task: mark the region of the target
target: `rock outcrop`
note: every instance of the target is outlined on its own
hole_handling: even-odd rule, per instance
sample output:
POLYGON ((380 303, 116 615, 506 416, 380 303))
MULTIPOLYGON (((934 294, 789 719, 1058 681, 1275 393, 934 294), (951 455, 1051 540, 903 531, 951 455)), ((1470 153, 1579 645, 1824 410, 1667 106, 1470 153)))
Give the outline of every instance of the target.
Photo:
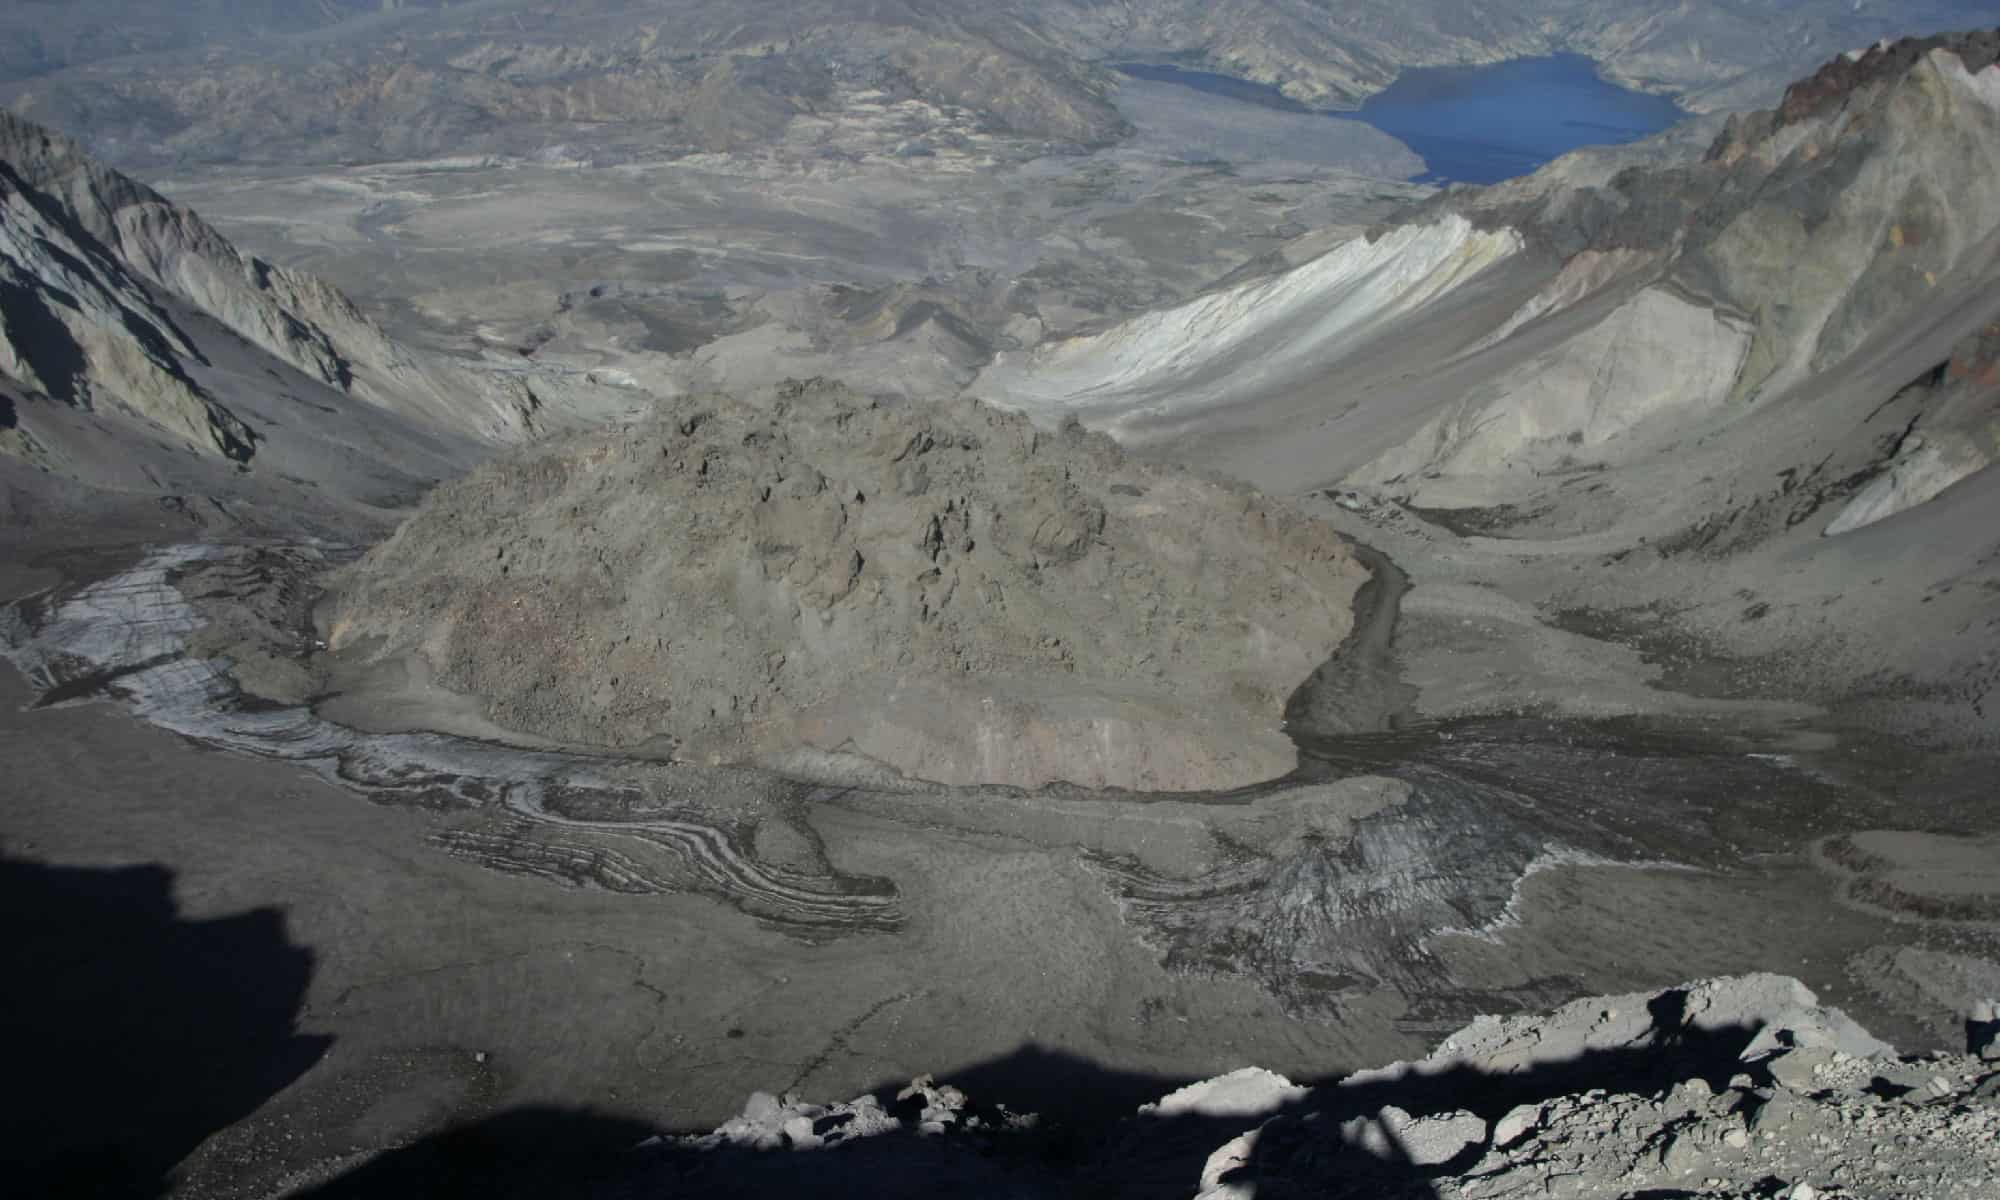
POLYGON ((1673 1193, 1723 1197, 1860 1195, 1914 1198, 1985 1195, 2000 1181, 2000 1076, 1978 1058, 1943 1054, 1904 1058, 1788 977, 1750 976, 1694 983, 1664 992, 1580 1000, 1546 1016, 1479 1020, 1449 1038, 1427 1059, 1354 1074, 1215 1152, 1201 1179, 1206 1200, 1273 1194, 1322 1194, 1358 1177, 1423 1178, 1448 1200, 1504 1200, 1533 1196, 1615 1197, 1673 1193), (1338 1123, 1351 1098, 1378 1094, 1423 1096, 1424 1116, 1390 1105, 1338 1123))
POLYGON ((886 1195, 928 1195, 924 1181, 951 1180, 1010 1195, 1194 1195, 1200 1200, 1249 1200, 1253 1197, 1420 1196, 1449 1200, 1508 1200, 1553 1196, 1600 1200, 1662 1195, 1793 1200, 1864 1196, 1911 1200, 1987 1197, 2000 1187, 2000 1069, 1974 1055, 1901 1056, 1789 978, 1757 975, 1699 981, 1662 992, 1583 999, 1544 1016, 1478 1019, 1424 1059, 1356 1073, 1334 1084, 1305 1089, 1269 1072, 1249 1068, 1177 1090, 1084 1146, 1070 1140, 1060 1166, 1041 1155, 1038 1124, 1002 1109, 982 1120, 965 1094, 925 1077, 903 1091, 908 1106, 894 1115, 874 1095, 827 1107, 755 1093, 742 1115, 707 1136, 654 1140, 636 1174, 717 1189, 820 1178, 837 1191, 867 1177, 886 1195), (813 1154, 747 1156, 740 1151, 787 1148, 813 1154))
POLYGON ((1930 501, 1957 483, 2000 460, 2000 323, 1992 323, 1960 341, 1949 358, 1923 378, 1911 384, 1922 410, 1888 451, 1885 466, 1844 505, 1823 531, 1828 537, 1859 529, 1930 501))
POLYGON ((410 522, 341 578, 328 640, 349 657, 419 656, 443 687, 478 697, 501 726, 570 743, 664 749, 689 759, 786 761, 799 751, 854 752, 917 777, 953 783, 1071 783, 1163 789, 1217 788, 1283 775, 1296 758, 1279 727, 1287 696, 1329 655, 1351 626, 1350 600, 1366 575, 1343 539, 1277 500, 1130 460, 1099 434, 1040 432, 1022 418, 977 406, 885 407, 829 384, 790 385, 754 404, 719 398, 676 401, 643 425, 542 444, 439 489, 410 522))
POLYGON ((191 310, 327 387, 372 404, 487 439, 508 440, 530 429, 538 401, 520 382, 480 376, 418 355, 395 341, 341 293, 317 278, 244 255, 198 216, 85 154, 76 142, 0 111, 0 272, 4 272, 6 337, 0 368, 23 385, 70 403, 120 404, 189 438, 246 459, 256 438, 189 374, 190 365, 210 365, 184 315, 191 310))
MULTIPOLYGON (((146 419, 193 445, 245 461, 255 452, 256 434, 187 373, 183 360, 200 358, 194 343, 125 262, 78 221, 74 211, 48 195, 51 159, 69 148, 64 142, 6 114, 0 114, 0 374, 13 388, 77 407, 116 406, 146 419)), ((10 448, 26 456, 36 445, 31 428, 18 432, 10 448)))
POLYGON ((243 253, 197 215, 87 155, 75 141, 0 111, 0 453, 95 488, 172 492, 236 467, 272 475, 265 489, 322 488, 370 506, 406 506, 412 493, 490 444, 511 442, 627 407, 633 392, 600 385, 584 375, 514 363, 489 364, 403 344, 326 281, 243 253), (185 448, 207 463, 188 468, 185 448))

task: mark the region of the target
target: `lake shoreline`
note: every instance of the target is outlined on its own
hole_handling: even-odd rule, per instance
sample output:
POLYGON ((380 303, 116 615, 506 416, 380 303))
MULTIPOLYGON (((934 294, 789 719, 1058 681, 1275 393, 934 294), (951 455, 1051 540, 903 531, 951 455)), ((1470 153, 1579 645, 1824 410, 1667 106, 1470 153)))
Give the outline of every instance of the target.
POLYGON ((1489 184, 1530 173, 1563 154, 1591 145, 1623 144, 1664 131, 1691 115, 1670 97, 1627 88, 1601 75, 1598 64, 1583 55, 1562 54, 1479 65, 1409 69, 1354 111, 1338 112, 1311 109, 1268 85, 1165 63, 1119 62, 1113 68, 1134 79, 1179 85, 1246 105, 1366 124, 1397 139, 1425 160, 1427 169, 1414 181, 1431 184, 1489 184))

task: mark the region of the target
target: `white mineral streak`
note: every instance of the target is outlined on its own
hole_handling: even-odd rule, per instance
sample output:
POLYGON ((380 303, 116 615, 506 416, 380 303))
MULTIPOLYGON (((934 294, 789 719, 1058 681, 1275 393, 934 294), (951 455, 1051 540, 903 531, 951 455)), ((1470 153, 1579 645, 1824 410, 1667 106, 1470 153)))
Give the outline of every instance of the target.
POLYGON ((1127 441, 1143 419, 1181 417, 1225 405, 1233 398, 1304 372, 1522 250, 1522 240, 1513 230, 1481 231, 1454 214, 1432 225, 1401 227, 1372 241, 1358 237, 1287 273, 1212 293, 1185 304, 1138 317, 1098 334, 1052 343, 1026 354, 1002 354, 976 382, 972 391, 991 402, 1053 420, 1070 414, 1127 441))

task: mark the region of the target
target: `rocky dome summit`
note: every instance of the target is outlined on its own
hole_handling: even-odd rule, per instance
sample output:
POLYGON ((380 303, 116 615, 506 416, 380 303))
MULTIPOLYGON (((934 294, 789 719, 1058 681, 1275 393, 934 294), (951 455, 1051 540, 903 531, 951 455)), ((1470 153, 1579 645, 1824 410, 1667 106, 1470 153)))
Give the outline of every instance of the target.
POLYGON ((404 658, 442 687, 478 698, 500 727, 566 743, 660 750, 697 760, 831 765, 825 754, 858 756, 934 782, 1197 790, 1232 787, 1284 775, 1296 758, 1279 726, 1287 698, 1335 649, 1352 624, 1351 598, 1368 576, 1342 536, 1277 499, 1128 458, 1109 439, 1071 427, 1054 433, 981 405, 886 407, 833 384, 783 387, 753 403, 712 396, 667 404, 646 423, 538 445, 439 489, 397 534, 354 566, 340 582, 328 641, 350 659, 404 658))

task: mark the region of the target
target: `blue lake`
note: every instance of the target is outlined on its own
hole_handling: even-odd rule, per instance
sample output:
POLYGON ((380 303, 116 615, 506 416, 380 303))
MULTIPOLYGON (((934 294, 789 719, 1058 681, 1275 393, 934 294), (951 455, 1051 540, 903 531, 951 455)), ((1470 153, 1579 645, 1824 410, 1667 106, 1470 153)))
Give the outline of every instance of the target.
MULTIPOLYGON (((1400 140, 1424 158, 1430 170, 1419 178, 1425 182, 1491 183, 1529 173, 1562 154, 1584 146, 1628 142, 1668 128, 1686 116, 1670 99, 1625 89, 1600 78, 1591 60, 1577 55, 1560 55, 1479 66, 1413 69, 1404 72, 1390 87, 1367 100, 1359 111, 1334 118, 1361 120, 1400 140)), ((1272 88, 1225 76, 1170 66, 1127 63, 1117 69, 1136 78, 1180 84, 1230 99, 1296 112, 1308 110, 1272 88)))

